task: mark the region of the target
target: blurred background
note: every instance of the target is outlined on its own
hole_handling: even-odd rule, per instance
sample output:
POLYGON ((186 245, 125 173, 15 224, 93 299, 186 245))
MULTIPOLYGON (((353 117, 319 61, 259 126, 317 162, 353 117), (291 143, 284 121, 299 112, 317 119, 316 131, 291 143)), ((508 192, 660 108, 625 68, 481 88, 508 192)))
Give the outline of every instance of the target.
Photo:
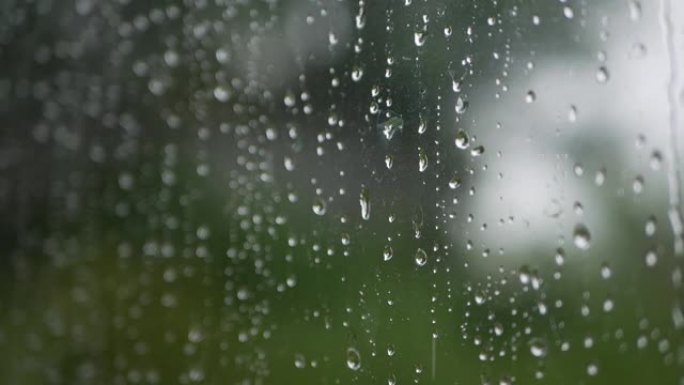
POLYGON ((0 6, 0 384, 36 384, 684 384, 684 316, 681 155, 684 62, 684 4, 676 0, 561 0, 557 1, 339 0, 4 0, 0 6))

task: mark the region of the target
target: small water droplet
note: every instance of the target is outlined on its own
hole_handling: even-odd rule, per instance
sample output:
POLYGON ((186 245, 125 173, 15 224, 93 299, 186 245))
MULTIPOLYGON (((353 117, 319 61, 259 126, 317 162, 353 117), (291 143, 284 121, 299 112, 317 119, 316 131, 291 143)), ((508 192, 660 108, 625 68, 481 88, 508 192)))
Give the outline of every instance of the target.
POLYGON ((662 163, 663 158, 661 153, 659 151, 655 150, 654 150, 651 155, 649 164, 650 164, 651 169, 655 171, 660 170, 662 163))
POLYGON ((416 253, 415 256, 415 261, 416 265, 420 267, 424 266, 427 262, 428 258, 426 253, 423 249, 419 248, 418 248, 416 253))
POLYGON ((534 357, 541 358, 545 356, 546 356, 548 349, 546 344, 543 339, 537 338, 533 338, 530 342, 529 344, 530 348, 530 352, 534 357))
POLYGON ((480 145, 472 149, 471 150, 471 156, 475 157, 480 156, 484 153, 485 150, 483 146, 480 145))
POLYGON ((648 267, 652 267, 656 265, 658 260, 658 257, 655 251, 651 250, 647 251, 647 252, 645 256, 645 260, 646 264, 648 267))
POLYGON ((653 215, 647 219, 645 226, 645 233, 648 237, 652 237, 655 233, 657 228, 656 225, 657 224, 656 219, 653 215))
POLYGON ((421 47, 425 44, 426 38, 426 34, 423 32, 419 31, 414 33, 414 43, 417 47, 421 47))
POLYGON ((596 376, 598 373, 598 367, 595 363, 591 363, 587 365, 587 369, 586 370, 588 375, 591 376, 596 376))
POLYGON ((385 164, 387 169, 391 169, 393 165, 393 159, 392 155, 386 155, 385 158, 385 164))
POLYGON ((600 84, 606 83, 609 79, 609 74, 608 69, 604 66, 600 66, 596 73, 596 79, 600 84))
POLYGON ((591 242, 591 235, 589 231, 586 226, 582 224, 575 225, 573 236, 574 243, 576 247, 582 250, 586 250, 589 249, 591 242))
POLYGON ((317 215, 321 216, 325 214, 326 213, 327 205, 324 199, 320 197, 316 197, 314 200, 312 208, 314 213, 317 215))
POLYGON ((528 91, 525 97, 526 104, 527 103, 533 103, 536 99, 536 94, 533 90, 529 90, 531 91, 528 91))
POLYGON ((449 182, 449 188, 453 190, 456 189, 461 186, 461 180, 458 176, 454 176, 449 182))
POLYGON ((455 139, 455 143, 456 147, 463 150, 468 148, 470 143, 469 137, 467 133, 463 130, 459 129, 456 134, 455 139))
POLYGON ((461 114, 465 113, 468 107, 468 102, 463 99, 463 98, 459 96, 456 100, 455 106, 454 108, 456 113, 460 115, 461 114))
POLYGON ((347 349, 346 356, 346 363, 348 368, 354 371, 356 371, 360 369, 361 365, 361 357, 358 351, 354 348, 349 348, 347 349))
POLYGON ((639 194, 643 191, 644 185, 644 180, 642 176, 637 176, 634 180, 632 186, 632 188, 635 194, 639 194))
POLYGON ((600 271, 602 279, 609 279, 612 275, 612 271, 607 263, 604 262, 601 267, 601 271, 600 271))
POLYGON ((370 195, 369 191, 365 185, 362 184, 360 194, 360 201, 361 215, 363 220, 369 220, 371 208, 370 195))
POLYGON ((354 82, 358 82, 363 76, 363 70, 359 67, 354 67, 353 71, 352 69, 351 77, 354 82))
POLYGON ((577 118, 577 109, 575 105, 571 105, 568 114, 568 118, 569 122, 573 123, 576 122, 577 118))
POLYGON ((395 134, 403 129, 404 122, 403 118, 399 115, 389 112, 386 120, 379 124, 383 134, 387 140, 391 140, 395 134))
POLYGON ((388 261, 392 259, 393 255, 393 250, 391 246, 390 245, 386 245, 384 248, 383 253, 383 261, 388 261))
POLYGON ((418 156, 419 164, 419 172, 423 172, 427 169, 428 165, 428 158, 425 152, 422 148, 419 148, 418 156))

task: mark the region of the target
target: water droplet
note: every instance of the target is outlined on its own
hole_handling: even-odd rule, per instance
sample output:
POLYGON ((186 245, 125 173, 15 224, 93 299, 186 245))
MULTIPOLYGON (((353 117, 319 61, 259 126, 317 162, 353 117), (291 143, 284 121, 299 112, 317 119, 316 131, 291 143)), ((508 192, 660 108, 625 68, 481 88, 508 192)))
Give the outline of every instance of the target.
POLYGON ((652 267, 656 265, 658 260, 658 257, 655 251, 651 250, 647 251, 647 252, 645 256, 645 260, 646 264, 648 267, 652 267))
POLYGON ((423 32, 418 31, 420 32, 414 32, 414 44, 419 47, 423 46, 425 44, 426 38, 426 34, 423 32))
POLYGON ((427 124, 423 118, 421 116, 420 121, 418 127, 418 133, 421 134, 425 133, 427 130, 427 124))
POLYGON ((382 130, 382 132, 387 140, 391 140, 395 134, 403 129, 404 122, 403 118, 399 115, 390 112, 388 114, 388 118, 379 125, 382 130))
POLYGON ((530 352, 534 357, 541 358, 546 356, 548 349, 546 344, 543 339, 538 338, 534 338, 529 342, 530 348, 530 352))
POLYGON ((587 365, 587 369, 586 370, 588 375, 590 376, 594 376, 598 374, 598 367, 595 363, 591 363, 587 365))
POLYGON ((456 147, 463 150, 468 148, 470 143, 469 137, 467 133, 463 130, 459 129, 455 137, 455 143, 456 147))
POLYGON ((650 164, 651 169, 655 171, 660 170, 662 163, 663 158, 661 153, 659 151, 655 150, 654 150, 651 155, 649 164, 650 164))
POLYGON ((456 189, 461 186, 461 180, 458 176, 454 176, 449 182, 449 188, 453 190, 456 189))
POLYGON ((427 262, 428 258, 426 253, 423 249, 419 248, 418 248, 416 253, 415 256, 415 261, 416 265, 421 267, 425 265, 427 262))
POLYGON ((648 237, 652 237, 655 233, 657 228, 656 225, 657 224, 656 219, 653 215, 647 219, 645 226, 645 233, 648 237))
POLYGON ((595 183, 597 186, 601 186, 605 183, 606 175, 606 170, 602 168, 596 172, 595 179, 595 183))
POLYGON ((370 196, 369 190, 367 189, 365 185, 361 185, 360 198, 361 215, 364 220, 369 220, 370 216, 371 207, 370 196))
POLYGON ((294 364, 295 368, 299 369, 303 369, 306 365, 306 361, 304 356, 301 354, 295 354, 294 359, 294 364))
POLYGON ((589 249, 591 242, 591 235, 589 231, 586 226, 582 224, 575 225, 573 236, 574 243, 576 247, 582 250, 586 250, 589 249))
POLYGON ((606 67, 604 66, 600 66, 596 73, 596 79, 600 84, 606 83, 609 79, 609 73, 606 67))
POLYGON ((346 356, 346 363, 348 368, 355 371, 359 370, 361 366, 361 357, 358 351, 354 348, 349 348, 347 349, 346 356))
POLYGON ((354 82, 359 82, 363 75, 363 70, 359 67, 354 67, 353 71, 352 69, 351 77, 354 82))
POLYGON ((527 103, 533 103, 536 99, 536 94, 534 91, 530 90, 531 91, 528 91, 525 97, 526 104, 527 103))
POLYGON ((461 114, 465 113, 468 107, 468 102, 463 99, 463 98, 459 96, 456 100, 455 107, 455 112, 460 115, 461 114))
POLYGON ((612 275, 612 271, 607 263, 604 262, 601 267, 601 271, 600 271, 602 279, 609 279, 612 275))
POLYGON ((341 243, 346 246, 350 244, 350 235, 347 233, 342 233, 341 236, 341 243))
POLYGON ((578 163, 577 163, 573 166, 573 170, 576 176, 580 177, 581 176, 584 174, 584 169, 582 165, 578 163))
POLYGON ((637 176, 633 182, 632 187, 633 190, 635 194, 640 194, 643 190, 644 184, 644 180, 642 176, 637 176))
POLYGON ((563 13, 566 18, 569 19, 573 19, 574 15, 574 11, 569 6, 565 6, 563 9, 563 13))
POLYGON ((630 1, 629 4, 629 11, 630 19, 633 21, 638 21, 641 17, 642 10, 641 9, 641 5, 639 2, 635 1, 630 1))
POLYGON ((471 150, 471 156, 475 157, 480 156, 484 153, 485 150, 483 146, 480 145, 472 149, 471 150))
POLYGON ((392 259, 393 255, 393 250, 391 246, 390 245, 386 245, 384 248, 383 253, 383 261, 388 261, 392 259))
POLYGON ((387 169, 391 169, 393 165, 393 157, 390 155, 386 155, 385 158, 385 164, 387 169))
POLYGON ((575 105, 571 105, 568 114, 568 118, 569 122, 573 123, 576 122, 577 118, 577 109, 575 105))
POLYGON ((419 172, 423 172, 427 169, 428 165, 428 158, 425 152, 422 148, 419 148, 418 156, 419 164, 419 172))
POLYGON ((314 200, 313 207, 312 205, 313 212, 317 215, 321 216, 325 214, 326 213, 327 205, 324 199, 320 197, 316 197, 314 200))
POLYGON ((391 357, 396 353, 396 349, 394 345, 393 344, 389 344, 387 347, 387 355, 391 357))
POLYGON ((457 93, 461 91, 462 87, 462 82, 459 80, 452 80, 452 88, 453 92, 457 93))

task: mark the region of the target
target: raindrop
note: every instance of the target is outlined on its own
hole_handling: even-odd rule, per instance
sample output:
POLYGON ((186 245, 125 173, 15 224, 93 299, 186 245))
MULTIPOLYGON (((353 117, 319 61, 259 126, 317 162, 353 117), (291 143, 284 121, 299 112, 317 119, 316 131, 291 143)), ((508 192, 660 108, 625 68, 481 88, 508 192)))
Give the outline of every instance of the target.
POLYGON ((351 77, 354 82, 359 82, 363 75, 363 71, 362 69, 358 67, 354 67, 353 71, 352 69, 351 77))
POLYGON ((658 258, 657 254, 653 250, 649 250, 646 254, 645 256, 645 260, 646 264, 648 267, 652 267, 656 265, 657 264, 658 258))
POLYGON ((481 145, 476 147, 471 150, 471 156, 475 157, 480 156, 484 153, 485 150, 483 146, 482 147, 481 145))
POLYGON ((460 115, 461 114, 465 113, 468 107, 468 102, 463 99, 463 98, 459 96, 456 101, 455 106, 455 112, 460 115))
POLYGON ((546 356, 548 349, 546 344, 542 339, 538 338, 535 338, 530 341, 530 352, 534 357, 541 358, 545 356, 546 356))
POLYGON ((326 213, 327 205, 324 199, 320 197, 316 197, 314 200, 313 207, 312 205, 313 212, 317 215, 321 216, 325 214, 326 213))
POLYGON ((459 177, 457 176, 453 176, 449 182, 449 188, 453 190, 459 188, 457 187, 461 186, 461 181, 459 177))
POLYGON ((652 237, 655 233, 657 228, 656 227, 656 219, 653 215, 647 219, 645 226, 645 233, 648 237, 652 237))
POLYGON ((369 220, 371 208, 370 195, 369 191, 365 185, 361 185, 360 198, 361 215, 364 220, 369 220))
POLYGON ((527 103, 533 103, 536 99, 536 94, 534 91, 530 90, 531 91, 528 91, 525 97, 526 104, 527 103))
POLYGON ((662 165, 662 161, 663 159, 662 155, 659 151, 655 150, 654 150, 651 155, 649 163, 652 170, 656 171, 660 169, 662 165))
POLYGON ((456 147, 463 150, 468 148, 470 143, 469 137, 467 133, 463 130, 459 129, 457 133, 456 132, 455 143, 456 147))
POLYGON ((644 180, 642 176, 637 176, 633 182, 632 187, 633 190, 635 194, 640 194, 643 190, 644 184, 644 180))
POLYGON ((575 105, 571 105, 568 114, 568 118, 569 122, 573 123, 576 122, 577 118, 577 108, 575 105))
POLYGON ((383 261, 388 261, 392 259, 393 255, 393 250, 391 246, 390 245, 386 245, 384 248, 383 253, 383 261))
POLYGON ((591 242, 591 235, 589 231, 586 226, 582 224, 575 225, 573 236, 574 243, 576 247, 582 250, 586 250, 589 249, 591 242))
POLYGON ((419 166, 419 172, 423 172, 427 169, 428 165, 428 158, 425 152, 422 148, 419 148, 418 156, 419 166))
POLYGON ((359 370, 361 366, 361 358, 359 352, 354 348, 349 348, 347 349, 346 356, 346 363, 348 368, 355 371, 359 370))
POLYGON ((425 265, 427 262, 428 257, 426 253, 423 249, 419 248, 418 248, 416 253, 415 256, 415 261, 416 265, 421 267, 425 265))
POLYGON ((600 84, 606 83, 609 79, 609 73, 606 67, 602 66, 597 70, 596 75, 596 79, 600 84))
POLYGON ((587 367, 586 371, 589 376, 596 376, 598 373, 598 367, 595 363, 591 363, 587 365, 587 367))
POLYGON ((564 16, 568 19, 573 19, 574 15, 574 11, 569 7, 567 6, 563 8, 563 12, 564 16))
POLYGON ((382 132, 387 140, 391 140, 395 134, 403 129, 404 121, 402 117, 393 113, 389 113, 387 119, 379 125, 382 130, 382 132))
POLYGON ((601 267, 601 271, 600 271, 602 279, 609 279, 612 275, 612 271, 607 263, 604 262, 601 267))
POLYGON ((424 45, 425 44, 426 36, 424 32, 415 32, 414 35, 414 44, 418 47, 420 47, 424 45))
POLYGON ((393 165, 393 157, 389 154, 385 156, 385 165, 387 169, 391 169, 393 165))

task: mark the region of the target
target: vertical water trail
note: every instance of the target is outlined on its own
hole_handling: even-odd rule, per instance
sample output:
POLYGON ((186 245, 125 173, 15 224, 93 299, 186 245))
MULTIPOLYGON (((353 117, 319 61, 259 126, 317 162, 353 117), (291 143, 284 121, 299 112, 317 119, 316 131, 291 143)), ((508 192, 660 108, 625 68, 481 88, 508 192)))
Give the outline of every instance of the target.
POLYGON ((669 62, 668 101, 669 125, 669 160, 668 169, 669 203, 668 217, 673 231, 675 256, 680 257, 684 256, 684 228, 681 209, 681 188, 679 166, 680 157, 679 150, 679 110, 677 100, 677 92, 679 88, 679 73, 677 55, 675 44, 675 34, 672 16, 672 0, 661 0, 661 28, 669 62))

